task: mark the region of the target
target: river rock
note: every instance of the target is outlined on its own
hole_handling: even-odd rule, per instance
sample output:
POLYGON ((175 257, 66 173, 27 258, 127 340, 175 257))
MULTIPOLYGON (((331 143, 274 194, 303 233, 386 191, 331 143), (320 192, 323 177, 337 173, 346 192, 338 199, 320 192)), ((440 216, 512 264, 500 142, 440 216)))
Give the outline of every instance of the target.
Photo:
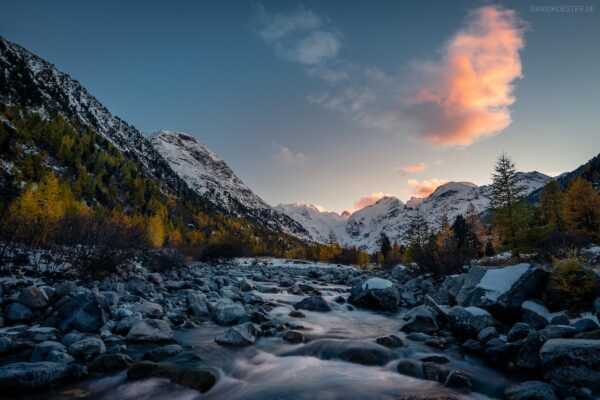
POLYGON ((419 375, 420 365, 416 362, 410 359, 401 359, 398 363, 396 367, 397 372, 403 375, 414 377, 418 377, 419 375))
POLYGON ((413 332, 422 332, 428 334, 436 333, 439 329, 436 320, 436 312, 429 307, 424 305, 412 309, 402 317, 406 321, 401 328, 401 330, 408 333, 413 332))
POLYGON ((464 373, 460 371, 451 371, 448 375, 444 383, 444 386, 452 388, 466 391, 470 391, 472 387, 471 379, 464 373))
POLYGON ((537 330, 542 329, 550 323, 552 316, 548 309, 539 301, 528 300, 522 303, 521 308, 523 322, 527 323, 537 330))
POLYGON ((559 400, 551 385, 540 381, 529 381, 523 383, 511 386, 505 390, 504 394, 507 400, 559 400))
POLYGON ((44 308, 49 305, 49 298, 47 294, 41 289, 34 286, 32 286, 22 289, 18 297, 18 301, 31 309, 35 309, 44 308))
POLYGON ((52 351, 56 351, 64 353, 67 351, 66 347, 62 343, 53 341, 45 341, 35 345, 32 351, 30 359, 31 362, 48 361, 48 356, 52 351))
POLYGON ((168 379, 180 385, 194 389, 204 393, 214 386, 220 376, 216 369, 205 367, 198 367, 190 369, 186 369, 174 366, 160 365, 150 361, 143 361, 133 365, 127 372, 128 379, 145 379, 153 377, 168 379))
POLYGON ((499 337, 499 334, 496 328, 492 326, 485 328, 478 332, 477 339, 483 344, 487 343, 491 339, 499 337))
POLYGON ((304 342, 304 336, 299 332, 294 330, 290 330, 286 332, 281 336, 283 340, 289 343, 296 344, 304 342))
POLYGON ((310 342, 298 348, 282 354, 286 356, 291 356, 300 355, 317 357, 325 360, 334 359, 338 359, 358 364, 367 365, 385 365, 394 358, 394 353, 385 347, 375 343, 356 340, 334 339, 319 339, 310 342))
POLYGON ((221 345, 234 346, 238 347, 252 345, 256 340, 259 332, 255 325, 251 322, 247 322, 242 324, 234 326, 228 329, 222 334, 216 337, 215 341, 221 345))
POLYGON ((215 322, 220 325, 234 325, 243 318, 248 316, 243 306, 237 303, 234 303, 230 300, 219 300, 212 308, 212 317, 215 322))
POLYGON ((448 313, 449 324, 452 330, 460 337, 475 337, 482 329, 497 325, 497 323, 491 315, 487 311, 477 307, 470 307, 454 306, 448 313))
POLYGON ((21 303, 17 302, 11 302, 7 307, 5 312, 5 316, 7 320, 14 323, 25 322, 31 321, 34 317, 34 313, 28 307, 21 303))
POLYGON ((115 372, 127 369, 133 364, 133 360, 128 356, 124 354, 118 353, 113 354, 101 354, 96 357, 93 362, 91 366, 92 370, 100 372, 107 373, 115 372))
POLYGON ((470 270, 456 298, 458 304, 465 307, 472 306, 483 308, 501 317, 521 310, 521 305, 526 299, 539 297, 542 292, 547 279, 547 273, 541 268, 525 263, 499 268, 489 268, 475 267, 470 270))
POLYGON ((4 390, 16 390, 41 388, 66 379, 72 375, 71 365, 54 362, 43 361, 30 363, 23 362, 13 363, 0 367, 0 388, 4 390))
POLYGON ((566 339, 549 339, 542 347, 540 351, 540 358, 544 377, 548 380, 554 379, 562 383, 577 386, 587 387, 597 393, 600 393, 600 340, 566 339))
POLYGON ((460 291, 465 279, 466 274, 461 274, 459 275, 453 275, 446 277, 439 291, 436 293, 434 295, 435 300, 441 304, 456 305, 456 297, 460 291))
POLYGON ((310 311, 325 312, 333 311, 331 307, 321 296, 313 296, 305 298, 293 306, 297 310, 302 309, 310 311))
POLYGON ((145 353, 143 358, 146 360, 155 361, 155 362, 163 360, 174 356, 182 352, 183 348, 177 344, 172 344, 160 347, 159 347, 145 353))
POLYGON ((100 338, 94 337, 89 337, 73 343, 67 348, 70 354, 77 358, 90 358, 97 355, 106 353, 106 348, 104 342, 100 338))
POLYGON ((595 321, 590 318, 582 318, 572 323, 573 326, 579 333, 588 332, 594 331, 600 329, 600 326, 595 321))
POLYGON ((150 302, 145 302, 141 304, 140 303, 139 309, 143 316, 149 318, 160 318, 163 316, 164 312, 162 307, 158 304, 150 302))
POLYGON ((380 310, 393 310, 397 309, 400 302, 400 294, 391 281, 384 279, 375 277, 367 280, 354 286, 348 299, 348 302, 359 307, 380 310))
POLYGON ((60 321, 59 324, 59 329, 63 331, 67 331, 75 329, 81 332, 97 332, 102 326, 108 322, 108 309, 103 296, 89 292, 76 295, 57 310, 60 321))
POLYGON ((522 322, 516 322, 513 326, 507 333, 507 337, 508 341, 513 342, 526 338, 529 334, 535 331, 533 327, 526 323, 522 322))
POLYGON ((401 338, 393 334, 391 335, 379 337, 376 339, 376 343, 389 348, 396 348, 403 347, 404 343, 401 338))
POLYGON ((158 319, 143 319, 135 322, 126 337, 126 340, 130 341, 145 342, 153 342, 168 341, 173 339, 173 331, 166 321, 158 319))

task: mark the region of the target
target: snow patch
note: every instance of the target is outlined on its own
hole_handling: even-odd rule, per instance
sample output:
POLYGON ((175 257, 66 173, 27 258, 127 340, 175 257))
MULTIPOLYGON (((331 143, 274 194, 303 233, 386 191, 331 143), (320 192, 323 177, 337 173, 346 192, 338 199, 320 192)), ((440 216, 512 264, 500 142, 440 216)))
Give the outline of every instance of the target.
POLYGON ((377 289, 377 290, 386 289, 392 286, 394 284, 388 280, 380 278, 375 277, 369 279, 362 284, 362 290, 377 289))
POLYGON ((499 297, 508 292, 513 286, 530 268, 530 264, 524 263, 497 269, 491 269, 486 272, 476 287, 480 288, 486 291, 486 294, 481 297, 493 301, 497 301, 499 297))
POLYGON ((473 306, 470 306, 465 308, 465 311, 469 312, 471 315, 476 316, 491 316, 491 314, 485 310, 481 308, 473 306))

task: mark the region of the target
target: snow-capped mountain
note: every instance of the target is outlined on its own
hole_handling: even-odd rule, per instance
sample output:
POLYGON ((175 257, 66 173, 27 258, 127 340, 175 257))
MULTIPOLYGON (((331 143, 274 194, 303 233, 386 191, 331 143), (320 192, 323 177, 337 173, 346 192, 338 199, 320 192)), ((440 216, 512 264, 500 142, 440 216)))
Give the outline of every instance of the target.
POLYGON ((45 117, 56 112, 68 118, 73 118, 97 132, 138 163, 144 172, 156 178, 166 189, 180 196, 199 195, 220 209, 251 219, 266 227, 284 231, 305 239, 310 237, 301 225, 286 215, 276 211, 245 186, 229 167, 206 147, 189 136, 165 131, 159 133, 151 140, 131 125, 112 114, 78 82, 56 68, 48 62, 0 36, 0 103, 8 105, 20 105, 29 111, 34 111, 45 117))
POLYGON ((302 225, 287 215, 276 210, 266 203, 240 180, 226 163, 215 154, 204 144, 200 142, 190 135, 185 133, 161 130, 151 136, 150 140, 155 149, 168 163, 175 173, 187 183, 189 187, 204 198, 215 204, 236 215, 249 217, 272 229, 281 230, 306 239, 311 237, 302 225))
MULTIPOLYGON (((365 207, 355 212, 347 219, 333 213, 324 213, 313 207, 297 205, 281 205, 276 208, 286 213, 304 226, 311 234, 315 241, 324 242, 329 232, 333 230, 341 246, 356 246, 368 251, 375 251, 378 247, 378 242, 381 232, 385 232, 390 239, 399 243, 406 243, 411 219, 418 211, 426 218, 432 228, 436 230, 444 214, 452 221, 457 215, 466 214, 471 203, 479 214, 489 208, 491 189, 490 185, 478 186, 469 182, 449 182, 439 187, 426 198, 412 198, 405 204, 395 197, 384 197, 374 204, 365 207)), ((525 193, 530 193, 542 187, 551 178, 535 171, 527 173, 519 173, 520 182, 526 189, 525 193)))

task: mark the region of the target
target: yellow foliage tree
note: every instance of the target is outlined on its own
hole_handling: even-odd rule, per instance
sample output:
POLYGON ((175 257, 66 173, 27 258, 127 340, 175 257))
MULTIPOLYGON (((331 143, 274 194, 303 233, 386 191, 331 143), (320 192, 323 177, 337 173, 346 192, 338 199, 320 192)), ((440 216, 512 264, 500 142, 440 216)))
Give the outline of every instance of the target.
POLYGON ((583 235, 593 240, 600 240, 600 194, 594 190, 589 182, 580 177, 574 180, 569 186, 563 198, 561 213, 568 232, 575 235, 583 235))
POLYGON ((592 272, 585 269, 582 262, 573 253, 562 259, 554 259, 554 269, 552 275, 552 279, 554 282, 554 289, 563 295, 568 308, 573 311, 581 311, 583 305, 587 304, 586 300, 593 295, 597 280, 592 272))
POLYGON ((166 238, 166 230, 162 219, 159 214, 155 214, 147 220, 146 228, 148 236, 148 239, 151 245, 157 248, 163 246, 166 238))

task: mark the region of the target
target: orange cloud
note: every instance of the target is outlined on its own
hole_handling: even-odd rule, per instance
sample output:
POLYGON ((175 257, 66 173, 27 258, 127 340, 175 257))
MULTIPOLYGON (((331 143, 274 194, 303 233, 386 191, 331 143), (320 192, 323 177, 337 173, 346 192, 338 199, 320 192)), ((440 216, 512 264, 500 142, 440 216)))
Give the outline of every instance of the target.
POLYGON ((440 186, 448 182, 447 180, 432 178, 428 180, 419 181, 415 179, 410 179, 406 182, 413 187, 413 191, 412 196, 419 197, 427 197, 432 193, 440 186))
POLYGON ((376 192, 369 195, 359 198, 354 204, 350 212, 354 212, 363 208, 370 205, 374 204, 382 198, 388 196, 393 196, 392 194, 380 192, 376 192))
POLYGON ((419 172, 425 171, 428 167, 427 163, 423 162, 419 162, 419 163, 408 165, 409 166, 399 167, 395 168, 395 171, 400 173, 403 175, 411 174, 419 172))
POLYGON ((484 6, 471 13, 465 26, 452 37, 442 49, 442 60, 438 63, 424 63, 418 67, 424 71, 424 85, 412 96, 406 102, 417 122, 417 129, 431 143, 441 146, 466 146, 481 138, 493 135, 506 128, 512 122, 509 108, 515 101, 513 81, 522 77, 522 68, 519 51, 523 49, 525 43, 523 37, 526 27, 515 11, 496 6, 484 6))

